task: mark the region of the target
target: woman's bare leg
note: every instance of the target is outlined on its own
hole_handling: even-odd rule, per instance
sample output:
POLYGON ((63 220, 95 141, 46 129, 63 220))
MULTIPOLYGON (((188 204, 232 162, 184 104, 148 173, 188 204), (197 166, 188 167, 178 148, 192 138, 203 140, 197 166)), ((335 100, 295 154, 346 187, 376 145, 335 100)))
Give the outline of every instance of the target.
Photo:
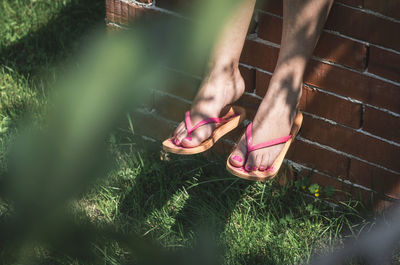
MULTIPOLYGON (((253 144, 257 144, 263 142, 273 139, 285 136, 289 134, 295 116, 298 103, 301 96, 301 87, 303 76, 307 62, 311 56, 329 12, 333 0, 283 0, 283 30, 280 50, 277 64, 266 94, 260 105, 253 122, 253 144)), ((236 166, 241 166, 245 164, 245 170, 263 170, 271 165, 283 147, 283 144, 251 152, 247 160, 244 160, 246 152, 246 142, 245 135, 241 137, 236 148, 232 153, 229 159, 231 163, 236 166)))
MULTIPOLYGON (((242 0, 236 9, 226 23, 218 39, 210 60, 208 73, 204 79, 194 100, 191 109, 191 119, 194 124, 208 117, 218 117, 223 107, 237 100, 244 93, 244 82, 238 69, 238 64, 239 60, 253 12, 256 0, 242 0)), ((198 145, 210 136, 215 126, 212 124, 202 126, 194 131, 190 137, 186 138, 187 134, 184 122, 181 122, 174 132, 177 143, 187 147, 193 147, 198 145)))

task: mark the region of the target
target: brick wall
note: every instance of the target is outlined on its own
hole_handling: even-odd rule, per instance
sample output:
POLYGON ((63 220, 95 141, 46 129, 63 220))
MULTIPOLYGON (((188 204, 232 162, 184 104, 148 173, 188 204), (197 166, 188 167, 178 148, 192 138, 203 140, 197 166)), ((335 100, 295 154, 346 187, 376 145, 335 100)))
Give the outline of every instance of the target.
MULTIPOLYGON (((297 139, 287 155, 287 162, 301 172, 298 176, 306 175, 313 168, 312 181, 324 185, 331 185, 339 189, 356 195, 361 194, 366 202, 371 202, 380 207, 388 202, 400 199, 400 2, 396 0, 381 1, 369 0, 337 0, 334 4, 311 61, 309 62, 304 79, 303 94, 300 105, 304 115, 304 123, 297 139)), ((246 83, 246 93, 237 103, 247 108, 250 120, 264 95, 273 71, 279 50, 282 24, 282 3, 278 0, 270 0, 256 9, 253 26, 250 30, 242 53, 240 68, 246 83)), ((150 124, 157 122, 163 125, 158 131, 145 132, 147 136, 160 139, 165 138, 182 118, 196 92, 201 79, 177 72, 176 84, 168 84, 169 90, 159 89, 154 90, 152 111, 141 115, 138 119, 150 124)), ((117 28, 140 16, 150 16, 157 13, 180 17, 180 11, 186 8, 190 1, 176 0, 146 0, 138 1, 116 0, 106 0, 107 9, 106 22, 110 28, 117 28)), ((232 141, 236 141, 241 132, 237 131, 230 134, 216 146, 221 152, 230 152, 232 141)))

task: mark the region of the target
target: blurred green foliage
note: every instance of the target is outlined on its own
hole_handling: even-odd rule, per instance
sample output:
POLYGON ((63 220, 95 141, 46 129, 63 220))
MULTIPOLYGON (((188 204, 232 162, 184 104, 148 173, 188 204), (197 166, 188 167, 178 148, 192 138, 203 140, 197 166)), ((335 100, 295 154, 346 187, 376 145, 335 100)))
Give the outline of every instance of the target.
POLYGON ((224 19, 234 7, 233 0, 201 1, 191 9, 193 20, 183 24, 174 19, 137 22, 134 29, 109 37, 103 31, 104 2, 95 0, 2 0, 0 6, 0 156, 0 264, 256 264, 260 263, 281 264, 306 262, 315 250, 327 246, 331 248, 336 241, 341 240, 340 230, 344 227, 353 228, 370 225, 353 207, 337 211, 320 201, 316 202, 289 187, 281 187, 274 184, 250 183, 227 176, 220 160, 210 161, 198 156, 190 158, 160 156, 159 144, 141 144, 142 140, 134 133, 135 119, 130 128, 126 120, 126 115, 145 102, 149 91, 166 83, 171 76, 165 69, 165 65, 200 73, 207 63, 208 53, 224 19))

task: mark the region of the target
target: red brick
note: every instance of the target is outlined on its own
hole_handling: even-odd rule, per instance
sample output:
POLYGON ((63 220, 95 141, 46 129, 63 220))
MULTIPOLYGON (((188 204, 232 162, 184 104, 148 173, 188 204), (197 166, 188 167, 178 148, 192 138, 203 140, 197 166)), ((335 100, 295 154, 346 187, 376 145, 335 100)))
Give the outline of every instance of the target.
POLYGON ((261 1, 261 5, 257 8, 261 8, 260 9, 274 14, 282 16, 283 12, 283 1, 281 0, 269 0, 267 1, 261 1))
MULTIPOLYGON (((262 5, 260 5, 260 9, 277 15, 282 16, 283 14, 283 1, 281 0, 269 0, 265 1, 262 1, 262 5)), ((335 0, 335 2, 343 3, 351 6, 358 7, 362 7, 365 0, 335 0)), ((370 1, 374 1, 376 0, 372 0, 370 1)))
POLYGON ((272 76, 268 74, 257 70, 256 73, 256 94, 261 97, 264 97, 268 88, 270 80, 272 76))
POLYGON ((351 102, 337 97, 308 88, 307 88, 302 91, 306 93, 306 105, 304 109, 306 112, 314 114, 337 122, 354 128, 358 128, 361 126, 361 122, 362 108, 361 104, 351 102))
POLYGON ((348 39, 325 32, 322 32, 320 38, 314 51, 314 55, 321 58, 347 66, 354 69, 360 70, 364 70, 366 66, 367 47, 365 45, 348 39))
POLYGON ((351 6, 358 7, 362 7, 363 5, 363 1, 366 1, 364 0, 335 0, 335 2, 338 2, 346 4, 351 6))
MULTIPOLYGON (((156 15, 160 15, 161 13, 154 9, 148 8, 143 7, 139 6, 136 5, 135 8, 135 19, 149 19, 153 18, 152 16, 156 15)), ((134 5, 136 4, 132 4, 134 5)))
MULTIPOLYGON (((297 175, 298 179, 301 179, 305 177, 309 177, 310 185, 313 184, 317 184, 321 187, 331 186, 335 189, 335 193, 332 195, 331 199, 334 201, 345 201, 351 198, 351 194, 350 196, 352 190, 357 189, 351 185, 345 183, 333 177, 329 177, 316 172, 311 171, 303 169, 297 175)), ((325 199, 323 194, 321 194, 321 197, 325 199)), ((306 193, 309 193, 309 190, 305 190, 306 193)))
POLYGON ((362 102, 387 109, 395 112, 400 113, 400 105, 398 100, 400 97, 400 86, 395 85, 360 73, 354 72, 335 66, 311 60, 308 64, 304 78, 304 82, 308 84, 334 92, 338 94, 362 101, 362 102))
POLYGON ((236 104, 245 108, 246 110, 246 119, 249 120, 253 120, 254 117, 257 111, 258 107, 261 102, 261 100, 251 95, 245 94, 234 104, 236 104))
MULTIPOLYGON (((233 146, 231 143, 227 142, 222 139, 221 139, 216 143, 215 143, 210 151, 212 153, 221 154, 226 155, 224 154, 228 154, 233 150, 233 146)), ((208 155, 210 155, 209 153, 208 155)))
POLYGON ((130 3, 128 6, 128 11, 129 21, 130 23, 136 19, 136 5, 130 3))
POLYGON ((257 22, 255 21, 255 17, 253 16, 250 22, 249 29, 248 27, 247 35, 251 34, 256 33, 257 26, 257 22))
POLYGON ((398 49, 400 46, 400 35, 397 33, 400 32, 400 24, 368 13, 341 5, 334 4, 327 21, 325 28, 340 32, 342 34, 375 44, 394 49, 398 49))
POLYGON ((301 131, 301 136, 308 139, 331 147, 335 149, 383 166, 396 171, 400 171, 400 165, 399 161, 400 153, 400 148, 372 137, 348 128, 331 124, 318 119, 314 119, 306 115, 304 115, 303 123, 301 131))
POLYGON ((397 82, 400 82, 400 55, 395 53, 391 52, 372 46, 371 45, 369 55, 368 72, 384 77, 397 82))
POLYGON ((162 87, 157 87, 158 90, 164 91, 177 96, 192 101, 195 96, 198 89, 200 85, 201 81, 190 76, 180 73, 172 71, 166 70, 166 75, 167 77, 162 84, 162 87))
POLYGON ((400 7, 400 1, 396 0, 387 0, 383 1, 371 0, 364 0, 364 8, 367 9, 380 13, 384 15, 398 19, 400 19, 400 11, 399 13, 400 7))
POLYGON ((190 109, 191 105, 184 101, 161 93, 159 92, 155 92, 154 95, 154 108, 156 109, 157 113, 166 118, 173 121, 179 122, 183 120, 185 112, 190 109))
POLYGON ((335 193, 329 198, 324 198, 322 194, 321 197, 325 199, 335 202, 340 201, 348 201, 349 199, 361 201, 368 209, 381 210, 389 203, 381 196, 373 192, 365 190, 343 182, 337 179, 333 178, 314 172, 311 173, 307 170, 303 170, 297 175, 301 178, 306 176, 310 176, 310 185, 315 183, 323 187, 330 186, 335 187, 335 193))
POLYGON ((121 12, 122 14, 121 7, 121 0, 114 0, 114 22, 120 24, 121 24, 121 12))
POLYGON ((129 9, 128 5, 129 6, 127 2, 121 2, 121 24, 124 25, 128 25, 129 23, 129 14, 128 7, 129 9))
POLYGON ((244 80, 245 84, 245 91, 250 93, 254 92, 255 88, 255 79, 256 71, 255 69, 251 69, 243 66, 239 66, 239 69, 242 76, 244 80))
POLYGON ((242 123, 236 128, 224 136, 224 139, 230 140, 231 141, 237 143, 242 136, 245 131, 246 127, 245 129, 244 123, 242 123))
POLYGON ((349 159, 344 156, 325 149, 323 149, 317 146, 309 144, 299 140, 296 140, 292 145, 287 155, 287 158, 293 161, 307 166, 311 168, 315 168, 322 172, 325 172, 331 175, 338 176, 342 176, 347 174, 348 167, 349 163, 349 159))
POLYGON ((372 200, 374 213, 379 216, 382 216, 382 212, 392 211, 394 208, 392 207, 397 207, 398 205, 398 203, 397 202, 392 200, 388 200, 385 198, 384 198, 378 194, 373 194, 373 196, 372 200))
POLYGON ((168 122, 163 119, 158 118, 150 114, 145 114, 138 112, 134 112, 133 117, 135 130, 135 134, 143 135, 149 137, 160 140, 163 140, 171 136, 172 136, 175 126, 168 122), (157 128, 156 130, 153 128, 157 128))
POLYGON ((365 109, 363 126, 363 130, 386 139, 400 143, 400 117, 372 108, 366 106, 365 109))
MULTIPOLYGON (((326 32, 322 32, 320 38, 314 51, 314 55, 321 58, 334 62, 359 70, 364 70, 366 66, 366 58, 367 50, 366 45, 335 35, 326 32)), ((260 14, 259 23, 258 36, 262 39, 279 44, 281 40, 282 24, 282 19, 266 14, 260 14)))
POLYGON ((274 179, 276 181, 282 186, 289 185, 292 183, 289 183, 295 179, 295 173, 293 167, 287 163, 283 163, 274 179))
POLYGON ((113 33, 118 32, 121 30, 120 27, 119 27, 112 23, 107 23, 106 26, 107 33, 111 33, 109 34, 113 33))
POLYGON ((194 6, 195 1, 181 0, 157 0, 156 3, 157 6, 165 9, 173 11, 183 13, 181 12, 186 12, 191 9, 189 8, 194 6))
POLYGON ((302 94, 298 105, 298 109, 302 111, 306 108, 307 98, 307 91, 304 91, 307 89, 303 84, 302 89, 302 94))
POLYGON ((263 13, 259 13, 259 19, 258 26, 259 24, 258 33, 258 37, 265 40, 278 44, 280 44, 281 40, 282 30, 282 19, 268 14, 263 13))
POLYGON ((114 23, 123 25, 127 25, 136 19, 142 16, 147 15, 158 13, 154 9, 148 8, 144 8, 134 3, 121 1, 122 0, 107 0, 106 5, 106 16, 108 21, 114 23))
POLYGON ((106 0, 106 18, 108 22, 113 22, 114 20, 114 0, 106 0))
POLYGON ((187 2, 192 2, 194 1, 178 0, 157 0, 156 5, 159 7, 166 8, 166 9, 185 4, 187 2))
POLYGON ((400 174, 395 174, 360 161, 351 158, 349 173, 348 178, 351 182, 359 184, 365 187, 369 188, 393 198, 400 199, 400 174))
POLYGON ((271 72, 274 70, 278 57, 279 49, 262 43, 251 40, 246 40, 243 50, 241 55, 240 62, 260 68, 271 72))

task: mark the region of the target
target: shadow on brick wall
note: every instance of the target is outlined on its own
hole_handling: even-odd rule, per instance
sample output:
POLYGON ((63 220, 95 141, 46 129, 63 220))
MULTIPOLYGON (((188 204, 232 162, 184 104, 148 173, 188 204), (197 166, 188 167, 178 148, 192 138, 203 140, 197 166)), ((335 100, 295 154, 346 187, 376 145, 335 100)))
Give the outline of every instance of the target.
MULTIPOLYGON (((365 202, 374 204, 378 208, 386 204, 382 199, 400 199, 400 180, 398 157, 400 156, 399 139, 399 105, 396 99, 400 97, 399 84, 390 72, 394 65, 381 66, 388 71, 386 75, 377 76, 378 72, 370 72, 371 49, 395 48, 399 40, 397 36, 398 23, 364 11, 362 1, 335 1, 312 58, 309 63, 304 78, 303 95, 299 106, 305 113, 304 121, 299 138, 292 147, 288 155, 290 160, 304 166, 304 170, 316 169, 313 179, 323 185, 331 185, 344 192, 363 196, 365 202), (360 188, 336 179, 338 178, 366 187, 360 188), (376 32, 372 37, 368 32, 372 30, 376 32)), ((254 116, 265 93, 278 56, 282 25, 282 1, 266 1, 258 5, 255 27, 251 28, 242 53, 240 69, 246 83, 246 94, 237 102, 247 109, 250 121, 254 116)), ((196 86, 200 81, 187 75, 174 73, 176 79, 162 88, 158 88, 154 93, 154 101, 151 107, 159 115, 170 120, 163 136, 155 137, 161 139, 167 137, 174 125, 182 120, 183 114, 189 107, 196 90, 196 86), (193 79, 193 84, 186 85, 188 79, 193 79), (179 85, 180 79, 185 80, 179 85)), ((190 8, 190 3, 183 4, 179 1, 158 1, 156 6, 186 14, 190 8)), ((216 148, 223 153, 227 153, 233 148, 228 142, 221 142, 216 148)), ((241 132, 233 132, 226 137, 231 141, 237 141, 241 132)), ((308 26, 306 25, 297 34, 305 34, 308 26)), ((391 56, 395 59, 398 54, 394 51, 391 56)), ((382 14, 386 13, 380 6, 382 14)), ((201 76, 202 72, 195 75, 201 76)))

